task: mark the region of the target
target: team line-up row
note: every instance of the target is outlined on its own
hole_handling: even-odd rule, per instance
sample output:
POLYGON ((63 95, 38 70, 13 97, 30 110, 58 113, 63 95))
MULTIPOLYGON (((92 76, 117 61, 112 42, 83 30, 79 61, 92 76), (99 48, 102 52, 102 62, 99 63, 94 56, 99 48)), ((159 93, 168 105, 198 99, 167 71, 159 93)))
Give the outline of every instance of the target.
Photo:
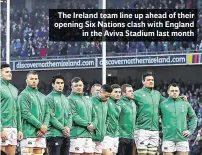
POLYGON ((18 90, 10 82, 12 79, 12 73, 9 64, 2 64, 1 68, 1 122, 0 126, 1 132, 1 150, 11 155, 15 154, 17 140, 20 141, 21 152, 23 155, 42 154, 45 147, 50 155, 69 155, 67 154, 76 155, 84 154, 90 155, 94 154, 97 155, 101 154, 108 155, 116 154, 121 155, 132 155, 134 146, 136 146, 138 155, 147 154, 156 154, 159 146, 159 115, 161 122, 163 135, 162 140, 162 151, 168 155, 173 152, 177 151, 184 154, 188 154, 189 150, 188 138, 194 131, 197 125, 197 118, 195 113, 191 106, 187 101, 186 96, 181 97, 179 87, 175 84, 171 84, 168 88, 169 97, 165 98, 158 91, 154 90, 154 78, 152 73, 146 73, 142 75, 143 88, 134 91, 131 85, 125 84, 121 86, 114 84, 111 86, 107 84, 102 85, 96 84, 92 87, 92 96, 88 97, 83 95, 84 84, 81 78, 76 77, 71 80, 71 86, 72 90, 71 94, 67 97, 63 94, 65 80, 62 75, 57 75, 52 78, 52 84, 53 90, 46 96, 37 89, 39 81, 39 77, 37 72, 33 71, 28 72, 26 80, 27 86, 18 96, 18 90), (189 120, 189 125, 186 124, 189 120))

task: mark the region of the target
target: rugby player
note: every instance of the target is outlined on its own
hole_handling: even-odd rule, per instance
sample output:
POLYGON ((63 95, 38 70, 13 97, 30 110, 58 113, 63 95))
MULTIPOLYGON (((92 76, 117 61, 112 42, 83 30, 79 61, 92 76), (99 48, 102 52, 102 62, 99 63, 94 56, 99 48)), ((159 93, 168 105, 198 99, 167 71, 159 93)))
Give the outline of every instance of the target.
POLYGON ((26 81, 27 85, 25 89, 21 92, 19 96, 18 103, 20 104, 21 110, 22 122, 24 138, 21 142, 21 153, 24 155, 42 155, 44 150, 46 147, 46 140, 45 136, 44 136, 48 129, 50 114, 48 111, 48 107, 46 103, 45 102, 45 95, 41 93, 38 89, 39 79, 38 73, 35 71, 29 71, 27 75, 26 81))
POLYGON ((189 102, 185 101, 180 97, 179 98, 180 91, 178 85, 174 83, 169 86, 168 90, 169 98, 164 101, 160 104, 160 111, 162 119, 163 140, 162 150, 164 154, 165 155, 172 155, 176 150, 179 155, 188 155, 189 149, 189 145, 188 141, 191 134, 193 134, 196 128, 197 124, 197 117, 194 111, 189 102), (189 120, 189 126, 187 123, 189 120))
POLYGON ((0 87, 1 93, 1 120, 0 124, 1 134, 1 141, 0 139, 1 151, 2 151, 9 155, 15 155, 17 143, 17 140, 22 140, 23 136, 22 130, 21 117, 20 109, 19 105, 17 101, 18 95, 18 89, 9 82, 12 80, 12 74, 11 69, 9 64, 2 64, 1 67, 1 83, 0 87))
POLYGON ((65 155, 69 155, 70 141, 70 137, 69 139, 70 133, 70 129, 72 125, 72 118, 70 106, 67 99, 63 93, 64 87, 64 77, 61 75, 57 75, 52 78, 52 84, 53 90, 48 94, 46 98, 46 102, 48 105, 50 114, 50 118, 49 129, 47 133, 46 132, 48 150, 48 154, 51 155, 61 155, 61 154, 65 155))
POLYGON ((97 117, 90 99, 86 98, 83 94, 84 85, 82 80, 80 77, 76 77, 71 80, 71 85, 72 91, 70 95, 68 97, 68 103, 70 104, 72 113, 72 120, 73 122, 70 134, 70 151, 71 155, 92 155, 94 152, 94 144, 92 140, 92 137, 94 133, 94 129, 96 128, 97 122, 97 117))

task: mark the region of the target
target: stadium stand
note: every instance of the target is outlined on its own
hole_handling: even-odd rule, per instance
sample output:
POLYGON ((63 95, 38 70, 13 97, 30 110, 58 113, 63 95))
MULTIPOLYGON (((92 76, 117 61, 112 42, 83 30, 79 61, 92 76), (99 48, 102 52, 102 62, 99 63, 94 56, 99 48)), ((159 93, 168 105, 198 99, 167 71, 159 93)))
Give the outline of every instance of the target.
MULTIPOLYGON (((98 42, 53 42, 49 41, 48 34, 49 30, 48 25, 49 16, 48 18, 48 10, 51 8, 64 8, 68 9, 73 8, 80 9, 78 8, 90 9, 94 9, 98 8, 98 1, 83 1, 79 0, 73 1, 66 1, 58 3, 55 3, 51 1, 47 3, 43 0, 37 3, 36 6, 33 10, 29 10, 21 3, 16 4, 15 5, 16 1, 12 1, 11 14, 11 55, 12 59, 27 59, 31 57, 36 58, 58 57, 60 56, 64 57, 87 56, 100 55, 102 51, 102 44, 98 42)), ((198 8, 198 42, 142 42, 144 41, 136 42, 107 42, 107 55, 131 55, 154 54, 174 53, 201 52, 202 48, 202 5, 200 0, 172 0, 168 1, 162 0, 155 0, 153 3, 151 0, 147 0, 139 1, 141 0, 131 1, 125 0, 123 5, 123 1, 117 0, 109 0, 106 8, 111 8, 116 9, 120 8, 131 9, 160 9, 169 8, 167 9, 176 8, 183 9, 194 8, 198 8)), ((2 18, 1 22, 2 26, 1 32, 2 34, 2 38, 1 57, 4 59, 6 56, 6 6, 4 3, 2 6, 2 18)))

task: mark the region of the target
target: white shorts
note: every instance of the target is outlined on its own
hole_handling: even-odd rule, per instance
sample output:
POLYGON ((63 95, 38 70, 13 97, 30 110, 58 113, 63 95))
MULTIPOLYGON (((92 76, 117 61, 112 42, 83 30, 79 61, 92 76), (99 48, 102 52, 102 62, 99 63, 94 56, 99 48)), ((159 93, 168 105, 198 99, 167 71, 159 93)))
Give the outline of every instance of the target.
POLYGON ((135 133, 134 139, 135 141, 138 153, 149 153, 156 152, 159 145, 159 131, 152 131, 140 129, 141 130, 137 130, 135 133))
POLYGON ((105 136, 103 142, 102 141, 103 147, 103 149, 109 149, 111 152, 116 153, 118 152, 119 140, 119 138, 118 137, 114 138, 113 138, 109 136, 105 136))
POLYGON ((102 142, 93 142, 94 144, 94 148, 93 146, 94 152, 94 153, 101 154, 102 154, 103 146, 102 142))
POLYGON ((162 150, 164 152, 176 152, 174 151, 183 152, 189 152, 189 143, 187 141, 179 142, 167 141, 163 141, 162 150))
POLYGON ((4 130, 7 134, 8 139, 4 141, 0 140, 0 146, 16 145, 17 145, 17 129, 15 128, 4 128, 4 130))
POLYGON ((91 138, 77 138, 75 139, 70 139, 70 151, 68 152, 75 153, 79 153, 77 154, 84 153, 94 153, 93 146, 94 146, 93 142, 91 138))
POLYGON ((21 147, 34 148, 46 148, 46 138, 25 138, 27 139, 23 139, 21 142, 21 147))

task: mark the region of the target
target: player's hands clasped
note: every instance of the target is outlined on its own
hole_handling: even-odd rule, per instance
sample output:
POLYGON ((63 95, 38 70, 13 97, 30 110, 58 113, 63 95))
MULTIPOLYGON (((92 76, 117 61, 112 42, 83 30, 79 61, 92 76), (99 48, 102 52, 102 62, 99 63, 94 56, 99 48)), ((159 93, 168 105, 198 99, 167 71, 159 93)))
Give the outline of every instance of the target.
POLYGON ((93 132, 94 128, 93 124, 91 122, 90 125, 86 128, 90 131, 93 132))
POLYGON ((70 128, 68 127, 64 127, 63 131, 62 131, 64 136, 67 137, 69 136, 70 132, 70 128))
POLYGON ((40 130, 44 135, 46 133, 48 129, 47 126, 43 125, 42 125, 40 129, 40 130))
POLYGON ((185 137, 189 137, 191 134, 189 130, 187 130, 183 132, 183 136, 185 137))
POLYGON ((3 140, 7 140, 8 139, 7 134, 5 131, 2 131, 1 134, 1 139, 3 140))
POLYGON ((20 131, 18 133, 18 141, 21 141, 23 138, 23 133, 24 132, 20 131))

